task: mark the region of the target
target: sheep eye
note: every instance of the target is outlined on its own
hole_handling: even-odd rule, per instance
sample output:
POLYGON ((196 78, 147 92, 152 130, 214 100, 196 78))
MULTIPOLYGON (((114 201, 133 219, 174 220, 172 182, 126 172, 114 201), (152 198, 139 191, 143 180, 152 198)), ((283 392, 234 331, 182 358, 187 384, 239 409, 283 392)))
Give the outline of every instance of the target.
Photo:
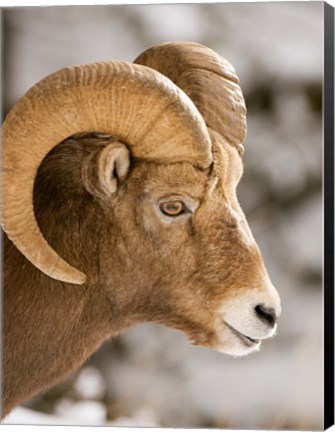
POLYGON ((174 217, 174 216, 178 216, 184 213, 185 213, 186 208, 184 203, 180 200, 176 200, 174 201, 165 202, 160 205, 160 209, 163 214, 174 217))

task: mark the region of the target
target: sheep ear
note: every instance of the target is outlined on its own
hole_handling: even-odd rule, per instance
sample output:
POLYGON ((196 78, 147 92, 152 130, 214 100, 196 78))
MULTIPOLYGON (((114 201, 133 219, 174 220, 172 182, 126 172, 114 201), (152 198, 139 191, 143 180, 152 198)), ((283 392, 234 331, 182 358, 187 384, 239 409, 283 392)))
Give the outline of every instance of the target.
POLYGON ((125 180, 129 171, 130 161, 129 151, 125 145, 116 141, 108 145, 102 150, 88 158, 86 162, 83 165, 83 172, 82 170, 84 184, 89 193, 90 193, 101 198, 107 198, 116 192, 121 182, 125 180))
POLYGON ((101 187, 107 195, 116 192, 119 183, 125 179, 128 173, 130 160, 129 159, 129 151, 122 143, 114 142, 105 147, 101 152, 98 158, 98 164, 97 168, 99 181, 101 187))

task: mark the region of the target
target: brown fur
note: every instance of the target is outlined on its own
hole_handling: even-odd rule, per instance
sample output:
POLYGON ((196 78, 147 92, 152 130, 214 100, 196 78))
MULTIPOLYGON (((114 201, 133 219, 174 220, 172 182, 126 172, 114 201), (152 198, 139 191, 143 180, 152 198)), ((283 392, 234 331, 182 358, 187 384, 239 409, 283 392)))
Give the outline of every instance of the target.
POLYGON ((33 266, 4 235, 4 358, 3 415, 7 415, 14 406, 53 385, 82 364, 107 339, 140 322, 157 322, 185 332, 194 344, 215 347, 217 337, 213 321, 217 304, 251 287, 262 276, 264 269, 259 251, 255 245, 247 246, 237 228, 237 222, 232 210, 243 216, 235 195, 236 185, 242 172, 242 163, 236 150, 228 145, 216 145, 217 138, 213 133, 214 163, 209 172, 196 169, 189 163, 177 163, 162 165, 133 160, 126 180, 120 183, 117 191, 106 199, 89 194, 84 186, 81 168, 84 160, 113 141, 110 137, 92 136, 69 139, 55 148, 42 163, 36 180, 34 196, 35 213, 43 234, 54 249, 69 263, 88 275, 87 283, 82 286, 67 284, 49 278, 33 266), (193 217, 170 224, 161 224, 152 211, 155 198, 172 193, 191 196, 199 201, 199 206, 193 217))

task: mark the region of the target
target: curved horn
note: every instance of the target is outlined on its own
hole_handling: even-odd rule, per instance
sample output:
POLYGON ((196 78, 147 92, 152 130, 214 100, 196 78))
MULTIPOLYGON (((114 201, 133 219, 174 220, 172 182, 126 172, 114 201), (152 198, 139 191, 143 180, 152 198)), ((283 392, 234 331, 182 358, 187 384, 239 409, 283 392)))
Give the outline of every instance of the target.
POLYGON ((146 67, 122 62, 102 62, 89 65, 85 65, 62 69, 39 82, 26 93, 13 108, 4 121, 2 134, 3 150, 3 173, 2 177, 3 205, 2 220, 4 229, 8 236, 29 261, 50 277, 63 281, 78 284, 84 283, 85 275, 65 262, 49 245, 38 227, 33 208, 33 190, 35 177, 40 163, 53 147, 68 137, 76 133, 97 131, 116 136, 129 145, 135 158, 144 158, 159 162, 189 161, 201 168, 207 168, 211 162, 211 143, 206 126, 201 116, 190 99, 167 78, 155 71, 146 67))
POLYGON ((231 144, 237 147, 240 152, 246 133, 246 111, 245 102, 239 84, 239 80, 232 65, 212 50, 202 45, 190 42, 173 42, 155 45, 144 52, 136 58, 135 63, 148 66, 160 72, 169 78, 191 98, 204 118, 208 127, 219 133, 231 144))

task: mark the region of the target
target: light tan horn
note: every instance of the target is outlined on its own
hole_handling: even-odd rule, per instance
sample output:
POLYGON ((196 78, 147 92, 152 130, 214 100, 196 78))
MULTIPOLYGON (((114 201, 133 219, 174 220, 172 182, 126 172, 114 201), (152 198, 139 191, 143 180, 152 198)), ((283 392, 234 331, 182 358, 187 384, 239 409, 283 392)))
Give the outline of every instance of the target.
POLYGON ((232 65, 211 49, 199 44, 190 42, 173 42, 155 45, 144 52, 136 58, 135 63, 145 65, 160 72, 169 78, 191 98, 204 118, 207 126, 220 134, 241 153, 244 149, 241 145, 245 138, 247 129, 246 122, 246 110, 244 98, 239 84, 239 80, 232 65))
POLYGON ((69 283, 80 284, 85 283, 85 275, 64 261, 49 245, 38 227, 33 208, 33 190, 35 177, 40 163, 53 147, 75 133, 96 131, 116 136, 128 145, 134 158, 143 158, 161 163, 180 161, 188 161, 201 168, 207 168, 211 162, 211 145, 207 128, 201 116, 190 99, 166 77, 147 67, 120 62, 101 62, 96 64, 77 66, 63 69, 49 76, 38 83, 27 92, 12 109, 4 121, 2 132, 3 158, 2 191, 3 202, 2 221, 5 232, 25 257, 43 272, 53 278, 69 283))

